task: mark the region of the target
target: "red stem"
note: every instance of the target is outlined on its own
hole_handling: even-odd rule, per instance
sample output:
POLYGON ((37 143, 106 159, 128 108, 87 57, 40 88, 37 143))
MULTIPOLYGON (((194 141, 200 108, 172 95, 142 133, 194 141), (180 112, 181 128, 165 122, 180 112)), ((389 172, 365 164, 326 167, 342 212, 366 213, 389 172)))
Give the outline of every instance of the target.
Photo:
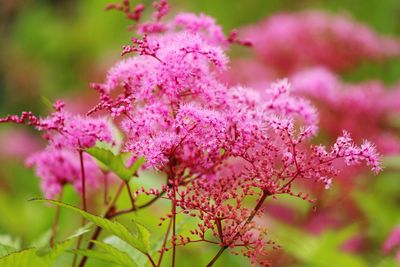
MULTIPOLYGON (((54 247, 55 243, 55 239, 57 230, 58 220, 59 222, 60 210, 61 206, 56 206, 55 216, 54 219, 52 227, 52 232, 50 240, 50 246, 53 247, 54 247)), ((62 196, 63 192, 61 188, 61 191, 59 195, 59 201, 62 202, 62 196)))
MULTIPOLYGON (((82 209, 86 212, 87 212, 86 193, 86 181, 84 165, 83 153, 83 149, 81 148, 78 150, 79 154, 80 163, 81 173, 81 177, 82 197, 82 209)), ((79 235, 77 242, 76 249, 79 249, 82 241, 83 235, 81 235, 80 237, 79 235)), ((76 264, 78 255, 76 254, 75 254, 73 259, 72 266, 75 266, 76 264)), ((81 224, 83 227, 85 223, 85 219, 83 217, 81 224)))
MULTIPOLYGON (((115 204, 119 197, 124 185, 126 184, 123 181, 117 190, 117 191, 105 214, 104 218, 110 218, 109 213, 110 215, 115 206, 115 204)), ((96 240, 99 236, 101 232, 102 228, 98 227, 97 226, 90 240, 96 240)), ((78 267, 83 267, 88 259, 87 256, 84 256, 81 260, 78 267)), ((88 250, 92 249, 94 247, 94 243, 92 242, 90 242, 87 247, 88 250)))
POLYGON ((249 224, 253 219, 262 206, 265 200, 270 194, 269 192, 264 190, 261 197, 257 203, 256 207, 253 210, 249 217, 248 217, 243 225, 240 230, 237 231, 228 245, 223 246, 207 265, 206 267, 210 267, 214 265, 214 264, 227 248, 234 243, 241 230, 249 224))
POLYGON ((172 267, 176 266, 175 265, 176 249, 176 195, 175 178, 173 178, 172 181, 173 196, 172 203, 172 244, 173 245, 172 250, 172 267))
POLYGON ((84 150, 80 149, 79 150, 80 165, 81 169, 81 176, 82 196, 82 203, 83 209, 86 213, 87 210, 86 195, 86 181, 84 165, 83 155, 83 151, 84 150))
POLYGON ((166 245, 168 238, 171 227, 172 222, 170 219, 168 226, 163 242, 160 255, 157 265, 157 267, 159 267, 162 261, 163 256, 165 251, 166 245))

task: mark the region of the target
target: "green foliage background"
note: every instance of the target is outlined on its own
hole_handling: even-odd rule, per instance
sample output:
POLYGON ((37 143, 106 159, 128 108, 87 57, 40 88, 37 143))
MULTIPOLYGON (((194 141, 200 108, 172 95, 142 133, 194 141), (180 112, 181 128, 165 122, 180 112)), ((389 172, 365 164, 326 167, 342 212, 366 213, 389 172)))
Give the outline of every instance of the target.
MULTIPOLYGON (((42 100, 43 96, 51 100, 62 96, 80 102, 80 95, 95 95, 88 87, 89 82, 102 80, 108 67, 118 60, 122 45, 129 43, 131 33, 126 30, 129 24, 118 12, 102 12, 107 0, 19 0, 3 0, 0 5, 0 116, 28 109, 42 114, 48 111, 42 100)), ((387 170, 377 178, 360 179, 360 190, 352 194, 367 219, 355 219, 349 227, 333 232, 326 232, 316 237, 287 225, 278 224, 273 235, 287 253, 284 257, 290 267, 359 267, 369 266, 387 267, 396 266, 393 258, 382 254, 379 248, 392 227, 400 223, 400 185, 399 181, 400 159, 394 158, 387 162, 387 170), (340 248, 344 241, 361 230, 367 231, 369 252, 365 254, 345 254, 340 248)), ((380 33, 400 36, 400 0, 394 0, 200 0, 182 1, 174 0, 172 5, 174 13, 180 10, 206 13, 215 17, 227 30, 256 22, 277 12, 311 9, 324 9, 334 12, 346 13, 367 24, 380 33)), ((33 244, 46 245, 54 213, 54 208, 26 200, 41 196, 37 180, 32 171, 24 167, 22 162, 1 153, 0 164, 0 243, 16 249, 29 247, 33 244)), ((384 65, 366 64, 343 76, 345 80, 357 81, 378 78, 391 85, 400 79, 400 60, 392 60, 384 65)), ((179 266, 204 266, 218 248, 212 247, 191 245, 179 250, 179 266)), ((80 222, 76 215, 63 209, 60 223, 61 237, 67 237, 78 228, 80 222)), ((134 214, 136 220, 145 224, 158 219, 164 208, 168 208, 167 203, 163 203, 157 208, 134 214)), ((248 266, 247 261, 226 253, 216 266, 248 266)), ((66 203, 79 204, 76 196, 69 187, 62 198, 66 203)), ((163 229, 151 224, 149 229, 154 233, 151 241, 158 242, 163 229)), ((282 200, 307 211, 311 206, 289 198, 282 200)), ((101 261, 90 260, 88 266, 112 266, 101 261)), ((65 266, 68 255, 62 257, 55 266, 65 266)), ((101 201, 101 196, 94 196, 90 201, 93 206, 101 201)), ((143 179, 146 185, 158 180, 151 175, 150 179, 143 179)), ((181 226, 183 231, 193 222, 185 221, 181 226)), ((130 200, 122 198, 119 204, 127 206, 130 200)), ((120 220, 129 225, 130 217, 126 216, 120 220)), ((335 188, 329 193, 335 195, 335 188)))

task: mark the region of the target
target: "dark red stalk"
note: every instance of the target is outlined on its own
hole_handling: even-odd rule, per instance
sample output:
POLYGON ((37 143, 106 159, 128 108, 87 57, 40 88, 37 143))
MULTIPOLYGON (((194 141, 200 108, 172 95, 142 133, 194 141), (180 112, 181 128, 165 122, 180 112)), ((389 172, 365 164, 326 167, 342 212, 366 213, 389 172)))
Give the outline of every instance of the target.
MULTIPOLYGON (((83 153, 83 149, 81 148, 78 150, 79 154, 80 163, 81 171, 81 175, 82 199, 82 209, 86 212, 87 212, 86 193, 86 184, 84 164, 83 153)), ((81 235, 80 237, 79 235, 77 242, 76 249, 79 249, 82 241, 83 235, 81 235)), ((78 255, 76 254, 75 253, 74 258, 72 263, 72 267, 76 265, 78 255)), ((84 226, 85 222, 85 219, 82 219, 81 225, 84 226)))
POLYGON ((172 251, 172 267, 176 266, 175 265, 176 251, 176 193, 175 178, 173 178, 172 181, 173 196, 172 201, 172 246, 173 244, 172 251))
POLYGON ((162 261, 163 256, 165 251, 166 245, 168 238, 172 223, 172 222, 170 219, 168 226, 163 242, 161 250, 159 259, 157 265, 157 267, 159 267, 162 261))
MULTIPOLYGON (((110 215, 113 211, 115 207, 115 204, 118 199, 125 184, 123 181, 117 190, 117 191, 105 214, 104 218, 110 218, 110 215)), ((100 227, 96 227, 96 228, 90 240, 96 240, 99 236, 101 232, 102 229, 100 227)), ((83 267, 85 264, 87 260, 87 256, 84 256, 81 260, 78 267, 83 267)), ((94 243, 92 242, 90 242, 87 247, 89 250, 93 248, 94 247, 94 243)))
POLYGON ((255 216, 262 206, 265 200, 270 194, 269 192, 264 190, 261 197, 257 203, 256 207, 255 207, 250 215, 246 220, 242 227, 236 233, 229 244, 222 247, 220 249, 217 253, 211 260, 207 265, 206 267, 210 267, 214 265, 214 264, 228 247, 234 243, 241 230, 252 221, 255 216))
POLYGON ((87 209, 86 196, 86 181, 84 165, 83 154, 83 150, 81 149, 79 149, 79 156, 80 160, 81 174, 82 180, 81 178, 82 194, 82 205, 83 209, 86 213, 87 209))
POLYGON ((130 186, 128 181, 125 182, 125 183, 128 193, 131 203, 132 207, 132 209, 131 207, 132 211, 136 210, 135 201, 133 195, 131 191, 130 186))
MULTIPOLYGON (((52 232, 50 240, 50 246, 53 247, 54 247, 56 234, 57 230, 57 226, 59 221, 60 211, 61 206, 56 206, 55 214, 53 223, 52 228, 52 232)), ((59 201, 62 202, 62 189, 59 195, 59 201)))
POLYGON ((108 172, 104 172, 104 197, 103 195, 104 199, 104 205, 108 205, 108 200, 109 202, 108 197, 108 172))

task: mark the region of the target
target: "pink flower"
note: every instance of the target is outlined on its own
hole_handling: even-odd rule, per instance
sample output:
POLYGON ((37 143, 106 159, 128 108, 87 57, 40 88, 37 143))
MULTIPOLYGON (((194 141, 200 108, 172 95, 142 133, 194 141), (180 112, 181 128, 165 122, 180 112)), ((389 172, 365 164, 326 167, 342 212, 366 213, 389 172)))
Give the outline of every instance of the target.
MULTIPOLYGON (((132 160, 142 156, 146 158, 145 168, 158 170, 166 174, 168 180, 162 189, 164 196, 172 202, 173 208, 168 216, 186 215, 198 218, 198 224, 191 231, 191 235, 204 242, 211 235, 217 245, 234 253, 240 252, 250 259, 251 264, 268 265, 261 257, 265 255, 268 247, 275 246, 261 226, 256 223, 257 217, 263 214, 262 203, 268 197, 283 194, 288 194, 313 203, 307 193, 297 192, 293 185, 301 180, 318 182, 328 189, 344 165, 358 165, 365 162, 375 172, 380 171, 380 157, 372 144, 366 141, 358 146, 345 131, 331 147, 314 145, 310 142, 318 130, 318 116, 316 108, 308 101, 292 92, 291 85, 287 79, 280 80, 265 87, 263 92, 238 86, 232 87, 226 85, 220 78, 228 63, 226 52, 228 43, 240 43, 235 32, 226 38, 213 18, 202 15, 180 14, 169 22, 161 21, 168 11, 167 2, 162 0, 154 5, 156 9, 152 22, 137 25, 139 38, 132 38, 132 44, 124 47, 122 54, 131 56, 117 63, 108 73, 104 83, 92 85, 100 94, 99 102, 89 113, 105 110, 123 132, 122 151, 130 154, 132 160), (257 205, 251 210, 246 204, 248 198, 257 199, 257 205)), ((30 165, 35 165, 37 173, 42 179, 42 187, 48 197, 60 192, 63 183, 71 183, 79 191, 80 172, 75 158, 77 150, 93 146, 99 141, 111 142, 111 135, 104 117, 99 119, 71 115, 63 111, 63 105, 57 102, 55 112, 44 120, 25 112, 22 116, 10 116, 0 121, 30 124, 45 132, 51 147, 29 159, 30 165)), ((112 6, 121 10, 137 22, 140 18, 142 8, 136 8, 132 11, 128 3, 112 6)), ((184 245, 191 242, 189 236, 174 235, 171 240, 172 245, 184 245)), ((87 157, 87 168, 92 168, 88 182, 94 184, 98 168, 92 165, 91 159, 87 157)), ((142 193, 160 196, 160 190, 138 190, 137 194, 142 193)))
POLYGON ((316 65, 323 65, 333 70, 340 71, 351 68, 366 60, 380 60, 395 56, 399 56, 400 50, 399 40, 379 36, 366 26, 353 20, 347 16, 341 15, 334 15, 320 11, 306 11, 295 14, 285 13, 274 15, 258 25, 249 27, 247 31, 247 37, 252 41, 255 51, 261 58, 264 63, 282 74, 289 74, 304 67, 316 65))
MULTIPOLYGON (((60 194, 64 185, 70 184, 74 187, 76 191, 81 192, 81 171, 79 157, 77 151, 73 151, 66 149, 60 149, 52 146, 49 146, 42 151, 33 154, 26 160, 26 164, 30 167, 35 167, 36 173, 41 179, 41 186, 46 198, 53 198, 55 195, 60 194)), ((96 188, 98 184, 98 178, 101 174, 101 172, 94 160, 88 155, 84 154, 84 162, 86 178, 86 182, 89 188, 96 188)))
POLYGON ((399 115, 400 111, 398 101, 394 101, 399 93, 399 88, 386 88, 380 81, 373 81, 356 84, 342 83, 337 76, 327 69, 322 67, 317 67, 298 72, 292 76, 294 94, 295 93, 302 96, 309 97, 312 101, 319 109, 321 121, 321 128, 331 137, 337 136, 344 129, 348 130, 356 140, 361 140, 367 138, 374 142, 383 153, 388 154, 397 153, 400 149, 400 140, 392 129, 388 123, 388 117, 399 115))
POLYGON ((55 146, 79 149, 91 147, 95 145, 97 141, 112 142, 111 132, 105 118, 98 118, 84 117, 77 115, 72 115, 63 111, 64 103, 59 100, 53 106, 57 110, 45 118, 41 118, 37 117, 30 112, 23 112, 21 116, 14 115, 10 115, 4 118, 0 119, 0 123, 8 122, 12 122, 20 124, 25 124, 33 126, 38 130, 44 133, 44 137, 55 146))

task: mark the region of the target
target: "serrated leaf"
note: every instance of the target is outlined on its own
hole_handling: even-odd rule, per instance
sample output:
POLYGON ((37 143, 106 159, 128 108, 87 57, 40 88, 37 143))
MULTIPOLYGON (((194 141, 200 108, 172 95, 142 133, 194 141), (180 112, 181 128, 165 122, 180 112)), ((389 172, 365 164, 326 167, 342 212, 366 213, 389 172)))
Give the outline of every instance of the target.
POLYGON ((72 250, 73 253, 102 260, 105 261, 113 263, 126 267, 136 267, 138 266, 128 254, 111 245, 98 241, 91 241, 96 244, 99 250, 72 250))
POLYGON ((0 259, 0 266, 3 267, 51 267, 54 262, 55 262, 57 258, 66 248, 70 246, 72 240, 68 240, 57 244, 52 248, 47 249, 47 251, 43 250, 39 250, 36 248, 31 248, 20 251, 14 252, 5 256, 0 259))
POLYGON ((131 167, 126 167, 125 161, 127 154, 125 153, 120 154, 116 155, 108 149, 97 147, 87 148, 86 152, 102 163, 109 170, 113 172, 120 178, 125 181, 129 181, 133 177, 140 167, 144 164, 145 161, 144 157, 138 158, 131 167))
MULTIPOLYGON (((148 258, 142 253, 135 249, 124 241, 117 237, 113 235, 104 239, 103 242, 112 246, 126 253, 137 265, 141 266, 145 266, 148 261, 148 258)), ((151 252, 148 253, 151 255, 151 252)))
MULTIPOLYGON (((119 265, 126 267, 136 267, 138 266, 128 254, 109 244, 99 241, 91 241, 96 244, 97 248, 96 252, 100 252, 101 255, 96 255, 91 254, 86 256, 96 257, 95 258, 99 259, 118 264, 119 265)), ((80 250, 76 251, 75 249, 74 253, 80 254, 80 250)), ((83 250, 83 253, 87 253, 88 250, 83 250)))
POLYGON ((48 266, 44 265, 43 259, 42 259, 36 255, 36 248, 29 248, 31 249, 27 249, 20 251, 12 253, 4 257, 0 258, 0 266, 3 267, 16 267, 14 266, 23 267, 46 267, 48 266))
POLYGON ((78 208, 58 201, 42 199, 34 199, 33 201, 45 202, 60 206, 68 209, 78 213, 87 220, 104 229, 108 231, 126 242, 133 247, 145 254, 148 252, 149 240, 150 233, 145 227, 133 221, 131 225, 134 229, 135 233, 133 234, 123 225, 116 221, 112 221, 89 213, 82 210, 78 208))
POLYGON ((0 244, 0 257, 3 257, 16 251, 15 248, 11 247, 6 245, 0 244))
POLYGON ((73 239, 68 239, 68 240, 55 244, 55 246, 54 247, 49 249, 46 251, 40 250, 42 251, 37 251, 36 255, 37 254, 45 252, 45 254, 42 254, 41 258, 42 258, 45 265, 46 266, 51 266, 53 262, 57 259, 59 255, 65 251, 71 244, 73 239))

